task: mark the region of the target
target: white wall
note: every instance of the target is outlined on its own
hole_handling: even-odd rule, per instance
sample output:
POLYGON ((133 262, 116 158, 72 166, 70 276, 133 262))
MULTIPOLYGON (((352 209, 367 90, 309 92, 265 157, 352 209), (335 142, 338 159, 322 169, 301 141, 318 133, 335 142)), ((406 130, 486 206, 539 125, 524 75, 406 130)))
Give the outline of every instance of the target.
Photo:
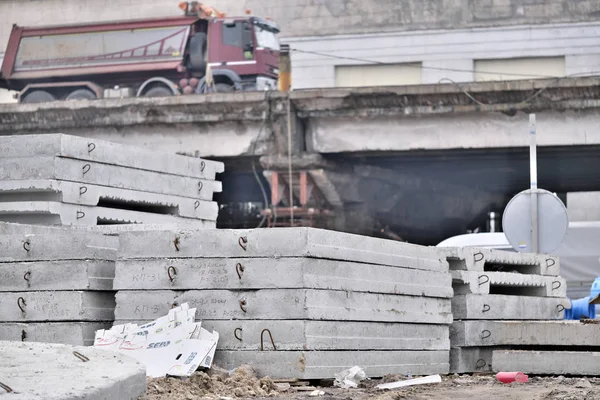
POLYGON ((335 65, 366 65, 370 61, 389 63, 423 63, 422 83, 437 83, 445 77, 458 82, 474 81, 474 60, 534 57, 565 57, 565 71, 567 75, 595 72, 600 76, 600 22, 589 23, 506 27, 460 30, 446 30, 403 32, 380 34, 293 38, 286 39, 293 49, 304 50, 321 54, 304 53, 297 51, 292 51, 292 88, 335 87, 335 65))

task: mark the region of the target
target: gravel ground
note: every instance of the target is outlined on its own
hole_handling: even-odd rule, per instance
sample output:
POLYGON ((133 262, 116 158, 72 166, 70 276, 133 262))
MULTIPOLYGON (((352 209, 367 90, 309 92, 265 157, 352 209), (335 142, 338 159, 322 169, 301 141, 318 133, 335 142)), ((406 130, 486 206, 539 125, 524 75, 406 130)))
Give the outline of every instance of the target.
MULTIPOLYGON (((382 381, 371 380, 363 381, 358 389, 341 389, 334 387, 290 387, 286 384, 276 383, 268 378, 257 379, 251 368, 241 366, 230 376, 226 371, 215 368, 207 373, 199 372, 189 379, 165 378, 148 380, 148 393, 139 400, 189 400, 274 399, 295 400, 317 398, 325 400, 398 400, 403 399, 426 400, 432 399, 467 400, 487 399, 502 400, 600 400, 600 378, 536 377, 530 377, 529 383, 502 384, 496 381, 494 375, 456 375, 444 377, 442 383, 404 388, 391 391, 380 391, 373 387, 382 381), (319 393, 313 393, 316 389, 319 393)), ((384 382, 406 379, 405 377, 391 376, 383 378, 384 382)))

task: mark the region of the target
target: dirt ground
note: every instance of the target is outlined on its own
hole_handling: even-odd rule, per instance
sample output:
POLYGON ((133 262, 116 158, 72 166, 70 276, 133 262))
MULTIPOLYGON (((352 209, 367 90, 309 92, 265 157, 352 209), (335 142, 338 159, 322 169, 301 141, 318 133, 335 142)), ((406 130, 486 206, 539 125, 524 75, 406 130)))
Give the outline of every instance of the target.
POLYGON ((334 387, 289 387, 289 384, 275 382, 268 378, 257 379, 250 367, 240 367, 230 375, 225 371, 217 369, 208 373, 198 372, 188 379, 168 378, 148 379, 148 393, 139 400, 197 400, 279 399, 294 400, 317 398, 325 400, 402 400, 406 399, 417 400, 463 400, 493 399, 502 400, 600 400, 600 378, 538 377, 530 377, 529 383, 517 384, 503 384, 496 381, 494 375, 456 375, 444 377, 442 383, 404 388, 391 391, 381 391, 374 388, 377 383, 407 379, 400 376, 389 376, 377 381, 371 380, 363 381, 357 389, 342 389, 334 387), (314 393, 315 389, 321 393, 314 393))

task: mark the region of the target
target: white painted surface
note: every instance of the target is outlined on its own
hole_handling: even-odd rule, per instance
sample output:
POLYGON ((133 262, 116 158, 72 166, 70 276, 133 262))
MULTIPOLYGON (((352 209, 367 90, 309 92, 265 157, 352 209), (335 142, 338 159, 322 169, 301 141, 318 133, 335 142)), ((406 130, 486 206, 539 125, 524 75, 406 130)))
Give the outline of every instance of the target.
MULTIPOLYGON (((457 149, 521 147, 528 147, 527 126, 527 115, 520 113, 513 117, 498 113, 459 114, 432 116, 426 118, 386 117, 366 118, 362 117, 346 118, 321 118, 309 120, 308 128, 307 147, 312 150, 323 153, 374 151, 402 151, 422 149, 434 150, 457 149)), ((590 111, 544 112, 538 113, 538 146, 564 146, 600 144, 600 111, 590 111)))
MULTIPOLYGON (((422 63, 422 84, 437 83, 443 78, 449 78, 457 82, 474 81, 474 60, 553 57, 564 57, 565 73, 569 75, 595 72, 600 75, 600 21, 590 23, 543 25, 465 29, 416 31, 374 34, 287 38, 282 40, 296 50, 292 52, 293 84, 294 89, 317 87, 335 87, 335 66, 347 65, 370 64, 375 62, 394 63, 422 63), (316 52, 320 54, 304 53, 300 51, 316 52)), ((523 73, 525 79, 533 73, 527 68, 523 73)))
POLYGON ((474 60, 475 77, 475 81, 500 81, 530 79, 536 79, 552 77, 561 77, 565 76, 565 56, 557 57, 536 57, 514 58, 500 59, 474 60))
POLYGON ((422 83, 421 70, 421 63, 409 63, 407 64, 389 64, 383 65, 379 64, 373 65, 344 65, 335 67, 336 87, 383 86, 412 85, 422 83))

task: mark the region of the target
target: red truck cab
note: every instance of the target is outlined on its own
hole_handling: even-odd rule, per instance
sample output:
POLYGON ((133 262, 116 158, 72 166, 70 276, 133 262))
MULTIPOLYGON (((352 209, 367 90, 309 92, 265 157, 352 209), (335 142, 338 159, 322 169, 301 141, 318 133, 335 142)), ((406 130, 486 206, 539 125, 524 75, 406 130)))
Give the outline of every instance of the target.
POLYGON ((182 17, 34 28, 13 26, 0 72, 0 87, 20 91, 19 102, 28 103, 62 100, 92 99, 110 97, 152 97, 220 91, 247 90, 277 90, 279 46, 277 25, 269 20, 252 16, 203 18, 195 15, 187 15, 182 17))

